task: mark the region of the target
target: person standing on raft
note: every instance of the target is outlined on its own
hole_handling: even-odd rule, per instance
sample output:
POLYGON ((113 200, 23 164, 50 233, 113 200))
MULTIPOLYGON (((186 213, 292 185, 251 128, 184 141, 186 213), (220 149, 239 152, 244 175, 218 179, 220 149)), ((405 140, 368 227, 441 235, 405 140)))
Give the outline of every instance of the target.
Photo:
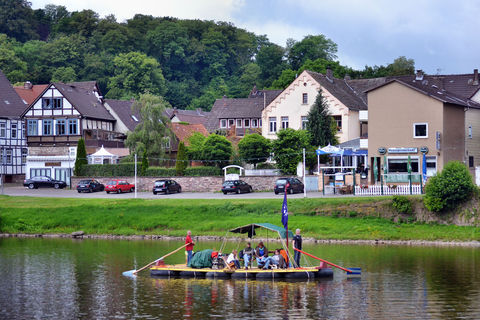
MULTIPOLYGON (((294 237, 293 238, 292 245, 293 243, 293 248, 296 249, 302 250, 302 238, 300 234, 300 229, 296 229, 296 233, 294 237)), ((294 259, 296 266, 296 267, 300 267, 300 259, 301 253, 295 250, 294 251, 294 259)))
POLYGON ((188 229, 186 238, 184 243, 188 245, 185 247, 186 253, 186 266, 189 263, 193 255, 193 248, 195 244, 192 239, 191 236, 191 231, 189 230, 188 229))

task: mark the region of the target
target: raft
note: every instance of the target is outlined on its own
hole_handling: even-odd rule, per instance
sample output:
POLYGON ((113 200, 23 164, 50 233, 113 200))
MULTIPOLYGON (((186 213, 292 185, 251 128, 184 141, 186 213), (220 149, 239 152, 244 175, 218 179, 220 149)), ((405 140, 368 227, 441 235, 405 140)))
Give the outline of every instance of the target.
POLYGON ((233 279, 300 279, 309 280, 333 277, 333 269, 327 266, 321 268, 319 267, 293 268, 281 269, 269 269, 267 270, 255 268, 245 269, 237 269, 235 270, 226 268, 217 270, 209 268, 190 268, 184 265, 166 265, 162 266, 154 266, 150 268, 150 275, 153 277, 186 277, 190 278, 233 279))

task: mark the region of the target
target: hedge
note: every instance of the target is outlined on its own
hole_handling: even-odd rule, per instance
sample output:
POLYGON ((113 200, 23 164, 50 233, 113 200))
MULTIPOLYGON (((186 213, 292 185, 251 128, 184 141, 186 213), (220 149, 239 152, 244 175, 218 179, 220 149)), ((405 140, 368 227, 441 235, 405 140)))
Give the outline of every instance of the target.
MULTIPOLYGON (((79 176, 105 177, 126 176, 135 176, 135 168, 133 163, 121 163, 119 164, 91 164, 82 166, 80 172, 79 176)), ((215 167, 199 166, 201 167, 187 167, 184 176, 220 176, 223 174, 221 168, 215 167)), ((176 168, 154 167, 149 167, 146 171, 145 176, 162 177, 171 177, 176 176, 176 168)), ((140 176, 140 163, 137 163, 137 175, 140 176)))

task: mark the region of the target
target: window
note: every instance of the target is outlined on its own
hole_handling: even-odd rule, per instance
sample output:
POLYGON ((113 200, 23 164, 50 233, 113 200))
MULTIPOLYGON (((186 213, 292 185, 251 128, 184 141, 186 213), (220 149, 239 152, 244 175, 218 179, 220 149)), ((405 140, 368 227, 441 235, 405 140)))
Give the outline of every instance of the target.
POLYGON ((232 127, 234 124, 235 123, 233 119, 229 119, 228 122, 228 128, 232 127))
POLYGON ((469 167, 472 168, 474 167, 474 156, 469 156, 469 167))
POLYGON ((0 136, 1 138, 5 138, 6 136, 6 122, 0 122, 0 136))
POLYGON ((469 126, 468 129, 468 138, 471 139, 472 139, 473 135, 472 128, 472 126, 469 126))
POLYGON ((262 119, 259 119, 259 122, 258 127, 262 127, 262 119))
POLYGON ((283 116, 282 118, 281 116, 281 121, 282 129, 287 129, 289 126, 289 120, 288 116, 283 116))
POLYGON ((65 135, 67 134, 66 129, 66 120, 62 119, 58 119, 60 120, 56 120, 56 135, 65 135))
POLYGON ((342 131, 342 116, 340 115, 336 115, 332 116, 332 117, 336 124, 337 130, 338 132, 342 131))
POLYGON ((17 137, 17 125, 16 123, 12 123, 11 126, 11 137, 12 139, 16 139, 17 137))
POLYGON ((30 171, 30 176, 31 178, 35 177, 42 176, 50 177, 51 175, 51 169, 39 168, 32 168, 30 171))
POLYGON ((237 119, 236 122, 236 128, 242 128, 242 120, 241 119, 237 119))
POLYGON ((21 154, 21 158, 22 164, 25 164, 27 159, 28 151, 28 149, 26 148, 22 148, 21 154))
POLYGON ((131 115, 132 119, 136 122, 138 122, 138 118, 134 115, 131 115))
POLYGON ((252 119, 251 123, 251 127, 254 128, 258 127, 258 123, 257 119, 252 119))
POLYGON ((277 130, 276 117, 270 117, 269 120, 269 132, 272 133, 276 132, 277 130))
POLYGON ((61 109, 63 106, 63 99, 61 98, 42 98, 42 108, 45 109, 61 109))
POLYGON ((429 177, 434 176, 437 172, 437 157, 435 156, 426 156, 426 163, 427 177, 429 177))
POLYGON ((413 128, 413 130, 414 138, 428 138, 428 124, 426 123, 414 123, 413 128))
POLYGON ((25 124, 26 123, 22 122, 22 138, 25 138, 25 124))
POLYGON ((301 126, 302 130, 307 130, 308 118, 307 116, 302 116, 301 119, 301 126))
POLYGON ((307 93, 303 93, 302 96, 302 104, 308 104, 308 95, 307 93))
POLYGON ((12 149, 6 149, 5 152, 5 163, 8 164, 12 164, 12 149))
POLYGON ((250 120, 248 119, 244 119, 244 128, 250 128, 250 120))
POLYGON ((163 142, 165 150, 166 149, 170 149, 170 137, 166 137, 163 142))
POLYGON ((220 128, 227 128, 227 120, 225 119, 221 119, 220 122, 220 128))
POLYGON ((27 134, 30 136, 34 136, 38 135, 38 120, 27 120, 27 134))
POLYGON ((73 135, 77 135, 78 133, 77 119, 68 119, 68 134, 73 135))
POLYGON ((43 122, 43 135, 53 135, 53 120, 51 119, 44 119, 43 122))
MULTIPOLYGON (((408 158, 406 157, 400 157, 396 158, 389 158, 387 159, 388 167, 388 173, 408 173, 408 158)), ((419 162, 418 158, 411 158, 411 172, 414 173, 418 173, 419 171, 419 162)))

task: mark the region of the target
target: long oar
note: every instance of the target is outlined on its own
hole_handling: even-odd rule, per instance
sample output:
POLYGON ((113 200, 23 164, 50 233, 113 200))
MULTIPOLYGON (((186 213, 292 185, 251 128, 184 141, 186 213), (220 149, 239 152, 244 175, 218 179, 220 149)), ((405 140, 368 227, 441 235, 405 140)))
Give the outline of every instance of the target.
POLYGON ((347 274, 361 274, 361 268, 349 268, 349 269, 342 267, 330 262, 315 256, 305 252, 296 248, 293 249, 295 250, 306 255, 335 267, 347 272, 347 274))
POLYGON ((162 260, 167 257, 177 252, 181 249, 185 247, 191 243, 188 243, 184 245, 165 255, 155 260, 141 268, 137 270, 132 270, 123 272, 123 275, 126 276, 134 276, 139 272, 149 267, 158 261, 162 260))

